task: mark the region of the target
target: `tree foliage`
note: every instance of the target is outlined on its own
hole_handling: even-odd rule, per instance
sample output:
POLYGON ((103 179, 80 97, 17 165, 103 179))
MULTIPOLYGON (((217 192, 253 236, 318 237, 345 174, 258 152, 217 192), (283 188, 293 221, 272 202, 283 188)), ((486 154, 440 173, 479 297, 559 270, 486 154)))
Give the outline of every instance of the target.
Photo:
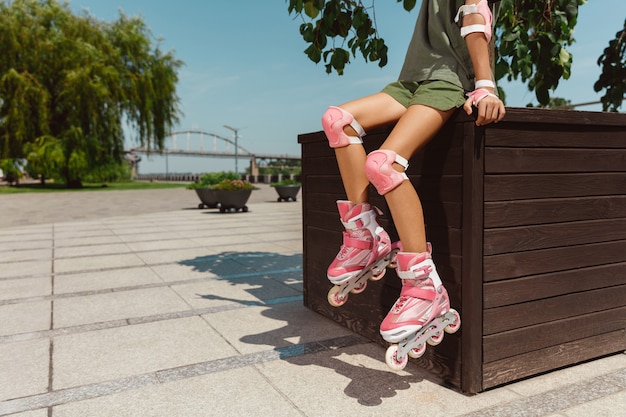
POLYGON ((548 106, 550 102, 550 90, 555 90, 561 78, 568 79, 571 73, 572 56, 566 48, 574 42, 573 34, 578 15, 578 8, 587 0, 553 0, 547 1, 525 0, 502 0, 496 24, 497 43, 496 47, 495 80, 506 77, 510 80, 520 77, 528 86, 529 90, 534 91, 538 102, 543 106, 548 106))
POLYGON ((0 52, 0 159, 25 158, 44 176, 60 175, 68 186, 81 186, 81 179, 92 169, 122 160, 124 147, 123 126, 128 125, 136 134, 136 140, 144 147, 160 150, 167 132, 178 121, 177 70, 183 63, 175 59, 172 53, 163 53, 153 41, 153 37, 141 18, 130 18, 121 13, 117 21, 106 23, 86 14, 74 15, 68 5, 57 0, 14 0, 0 2, 0 42, 3 46, 0 52))
MULTIPOLYGON (((535 94, 541 105, 547 106, 550 101, 549 91, 556 88, 561 78, 569 79, 573 57, 566 48, 574 42, 573 31, 578 17, 578 8, 587 0, 501 0, 495 30, 495 75, 497 80, 504 78, 514 79, 521 78, 535 94)), ((327 74, 334 70, 341 75, 351 58, 360 55, 367 61, 378 62, 380 68, 387 64, 387 47, 375 26, 374 0, 366 5, 360 0, 288 0, 288 12, 304 19, 299 29, 303 38, 309 45, 304 51, 310 59, 318 64, 323 58, 327 74)), ((397 0, 408 12, 416 6, 416 0, 397 0)), ((501 97, 505 97, 504 92, 500 91, 501 97)))
POLYGON ((610 41, 608 47, 604 49, 603 53, 599 58, 597 62, 602 68, 602 72, 599 78, 594 85, 594 90, 598 92, 606 88, 605 94, 601 99, 604 111, 618 111, 626 95, 626 19, 624 23, 624 28, 616 33, 616 38, 610 41))

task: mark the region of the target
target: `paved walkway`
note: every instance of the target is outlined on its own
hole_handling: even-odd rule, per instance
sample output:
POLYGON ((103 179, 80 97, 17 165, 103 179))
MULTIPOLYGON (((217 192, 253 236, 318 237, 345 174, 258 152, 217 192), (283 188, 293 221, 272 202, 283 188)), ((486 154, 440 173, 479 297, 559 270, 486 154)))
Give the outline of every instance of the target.
POLYGON ((459 416, 504 416, 619 417, 626 408, 626 355, 618 354, 502 387, 471 397, 455 392, 412 363, 401 373, 390 372, 384 363, 384 349, 302 307, 301 203, 277 203, 268 186, 254 193, 247 213, 219 214, 218 210, 198 210, 196 194, 187 190, 1 195, 3 214, 0 233, 0 416, 38 417, 155 416, 459 416))

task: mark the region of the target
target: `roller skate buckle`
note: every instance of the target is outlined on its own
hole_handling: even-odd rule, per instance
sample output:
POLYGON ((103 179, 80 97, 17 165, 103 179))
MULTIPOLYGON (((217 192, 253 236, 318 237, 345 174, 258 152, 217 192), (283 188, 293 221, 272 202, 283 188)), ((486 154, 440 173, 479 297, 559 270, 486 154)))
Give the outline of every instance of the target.
POLYGON ((373 262, 359 273, 343 282, 335 285, 329 290, 327 298, 330 305, 335 307, 339 307, 346 303, 350 293, 359 294, 365 290, 368 280, 377 281, 383 278, 386 273, 386 268, 396 268, 395 258, 400 249, 397 245, 393 245, 394 247, 389 253, 373 262))
POLYGON ((451 334, 459 330, 461 323, 459 312, 451 308, 447 313, 437 318, 412 335, 408 337, 399 343, 390 345, 386 352, 385 361, 390 368, 395 371, 399 371, 405 368, 408 362, 408 358, 419 358, 426 352, 426 344, 433 346, 438 345, 443 340, 444 332, 451 334))

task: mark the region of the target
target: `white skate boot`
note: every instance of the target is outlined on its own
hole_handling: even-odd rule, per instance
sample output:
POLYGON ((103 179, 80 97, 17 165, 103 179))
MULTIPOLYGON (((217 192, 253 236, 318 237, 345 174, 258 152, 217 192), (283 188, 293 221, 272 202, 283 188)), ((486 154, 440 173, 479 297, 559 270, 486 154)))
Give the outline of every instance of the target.
POLYGON ((397 272, 403 283, 400 296, 380 326, 380 333, 386 341, 394 344, 389 347, 386 354, 386 363, 393 370, 403 370, 408 361, 408 356, 415 358, 421 357, 425 353, 426 343, 435 346, 443 340, 444 332, 455 333, 460 327, 460 316, 456 310, 450 308, 450 304, 447 292, 443 286, 431 257, 430 244, 428 252, 422 253, 407 253, 401 252, 397 254, 397 272))
POLYGON ((339 252, 329 267, 327 273, 328 278, 335 286, 331 288, 328 294, 328 300, 331 305, 337 307, 343 305, 347 300, 350 292, 357 294, 362 292, 366 287, 368 279, 379 280, 385 275, 386 267, 395 267, 395 255, 400 249, 400 242, 391 243, 389 236, 378 223, 377 218, 380 212, 368 203, 355 204, 349 201, 337 201, 341 220, 346 230, 343 234, 343 243, 339 252))

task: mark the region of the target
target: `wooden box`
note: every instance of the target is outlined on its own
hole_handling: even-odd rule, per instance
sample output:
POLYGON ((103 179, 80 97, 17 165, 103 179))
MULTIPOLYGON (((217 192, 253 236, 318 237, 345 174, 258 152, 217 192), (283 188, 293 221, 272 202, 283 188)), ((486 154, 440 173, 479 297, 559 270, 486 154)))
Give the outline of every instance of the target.
MULTIPOLYGON (((443 344, 429 349, 417 362, 465 393, 475 393, 519 379, 626 349, 626 114, 509 108, 504 121, 481 129, 460 111, 421 152, 411 159, 408 173, 423 201, 428 237, 434 247, 434 260, 450 294, 452 305, 461 313, 462 325, 460 332, 445 337, 443 344)), ((341 227, 335 201, 346 198, 334 156, 322 131, 298 136, 302 149, 302 183, 304 250, 304 304, 309 308, 382 345, 386 345, 377 328, 398 295, 401 281, 391 269, 381 281, 369 283, 365 293, 351 296, 346 305, 335 309, 327 303, 327 293, 331 286, 325 272, 341 244, 341 227)), ((385 212, 382 222, 394 239, 398 239, 385 202, 371 187, 371 201, 385 212)), ((390 129, 378 129, 364 138, 367 152, 380 147, 390 129)))

